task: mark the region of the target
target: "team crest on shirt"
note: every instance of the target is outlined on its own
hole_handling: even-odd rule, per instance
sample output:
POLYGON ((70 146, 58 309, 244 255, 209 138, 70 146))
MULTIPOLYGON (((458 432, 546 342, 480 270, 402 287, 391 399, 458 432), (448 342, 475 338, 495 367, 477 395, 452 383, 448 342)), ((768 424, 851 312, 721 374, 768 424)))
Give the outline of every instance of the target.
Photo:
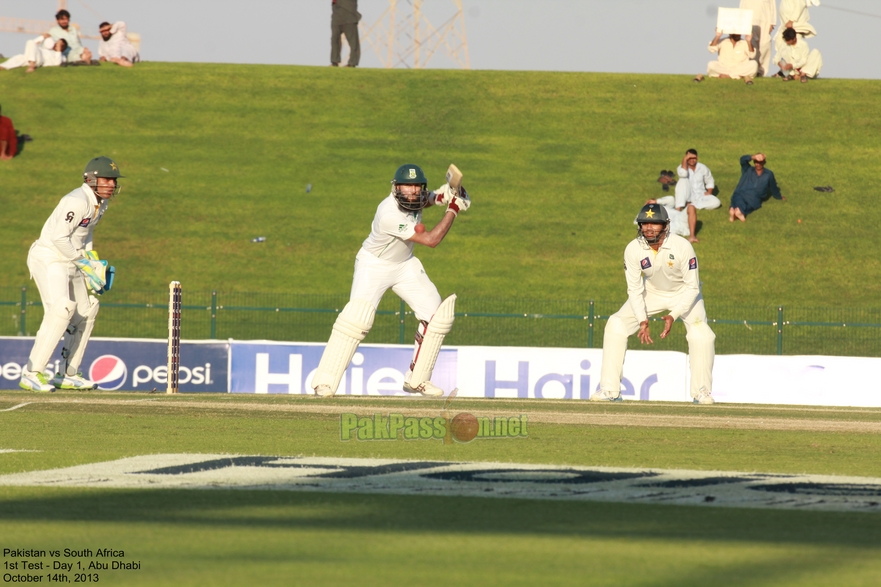
POLYGON ((640 261, 641 268, 642 270, 646 270, 652 266, 650 261, 648 257, 647 257, 640 261))
POLYGON ((697 269, 697 262, 696 257, 692 257, 689 261, 689 270, 693 270, 697 269))
POLYGON ((81 227, 86 227, 90 224, 91 220, 91 218, 84 218, 79 224, 78 226, 81 227))

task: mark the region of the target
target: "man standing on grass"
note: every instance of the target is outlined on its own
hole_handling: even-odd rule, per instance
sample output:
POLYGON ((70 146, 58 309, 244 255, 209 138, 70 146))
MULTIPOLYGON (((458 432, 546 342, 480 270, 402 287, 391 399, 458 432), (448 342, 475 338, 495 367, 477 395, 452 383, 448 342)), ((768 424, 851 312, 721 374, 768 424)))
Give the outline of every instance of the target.
POLYGON ((771 35, 776 25, 777 17, 777 10, 775 0, 740 0, 740 10, 752 10, 753 19, 751 42, 757 53, 755 58, 758 63, 757 76, 767 76, 771 63, 771 35))
POLYGON ((619 401, 624 360, 629 336, 636 333, 642 344, 653 344, 649 326, 649 317, 668 311, 663 318, 665 326, 660 335, 662 339, 668 336, 675 320, 681 317, 685 325, 689 351, 690 379, 690 393, 694 403, 713 404, 712 391, 712 371, 715 353, 714 347, 715 335, 708 325, 698 272, 698 264, 693 247, 687 240, 670 232, 668 215, 662 205, 654 203, 644 205, 637 217, 638 236, 625 247, 624 261, 628 300, 619 311, 609 318, 604 333, 600 389, 590 397, 590 401, 619 401))
POLYGON ((318 397, 332 397, 336 392, 341 380, 359 345, 372 327, 376 309, 384 293, 390 288, 411 307, 418 321, 413 359, 404 378, 403 388, 405 392, 430 396, 442 396, 444 391, 429 381, 443 340, 452 327, 456 296, 452 295, 443 300, 413 251, 416 243, 435 249, 446 236, 458 214, 468 209, 471 201, 463 188, 445 184, 433 192, 427 191, 427 180, 419 165, 405 164, 398 168, 392 181, 392 191, 378 206, 370 232, 356 256, 350 299, 338 317, 311 384, 318 397), (427 231, 422 223, 422 210, 434 205, 445 206, 443 218, 433 229, 427 231))
POLYGON ((729 211, 729 221, 733 222, 735 218, 745 223, 747 215, 761 207, 763 202, 769 195, 780 200, 785 200, 780 191, 772 171, 765 168, 766 158, 764 154, 758 153, 754 155, 743 155, 740 159, 742 174, 732 196, 729 211), (754 167, 749 163, 754 162, 754 167))
POLYGON ((27 262, 31 275, 38 287, 44 310, 44 316, 20 382, 20 388, 38 392, 51 392, 57 388, 79 390, 96 388, 96 384, 82 376, 79 369, 100 306, 96 295, 102 294, 107 284, 104 269, 93 250, 93 231, 107 209, 110 200, 119 190, 118 179, 122 177, 115 162, 106 157, 97 157, 88 162, 83 173, 83 184, 62 198, 44 225, 39 239, 31 246, 27 262), (62 334, 64 338, 62 353, 64 361, 61 373, 56 373, 50 383, 44 372, 62 334))
POLYGON ((341 39, 344 34, 350 49, 347 67, 357 67, 360 60, 360 45, 358 23, 361 19, 361 15, 357 10, 357 0, 332 0, 332 34, 331 65, 335 67, 341 63, 341 39))

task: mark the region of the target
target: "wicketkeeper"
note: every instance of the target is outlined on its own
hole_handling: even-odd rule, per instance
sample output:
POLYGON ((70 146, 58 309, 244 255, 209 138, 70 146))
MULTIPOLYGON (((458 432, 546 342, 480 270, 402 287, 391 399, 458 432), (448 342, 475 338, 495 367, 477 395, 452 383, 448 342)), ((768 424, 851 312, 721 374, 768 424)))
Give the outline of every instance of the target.
POLYGON ((652 344, 648 317, 667 311, 661 338, 667 337, 675 320, 680 317, 685 325, 688 344, 691 379, 690 393, 695 403, 712 404, 712 375, 715 335, 707 323, 706 313, 701 291, 697 259, 692 245, 683 237, 670 233, 670 222, 665 208, 657 203, 649 203, 642 208, 637 217, 638 236, 625 247, 624 258, 625 274, 629 299, 620 310, 609 318, 604 334, 600 390, 589 398, 593 401, 614 401, 622 399, 620 393, 624 359, 629 336, 636 333, 642 344, 652 344))
POLYGON ((398 168, 392 181, 392 192, 378 206, 370 233, 357 254, 350 300, 338 317, 312 382, 316 396, 333 396, 358 346, 371 329, 377 307, 384 293, 391 288, 412 308, 418 321, 413 359, 404 379, 403 391, 430 396, 441 396, 444 392, 430 380, 444 337, 451 329, 454 317, 456 295, 451 295, 442 301, 436 287, 428 277, 421 263, 413 254, 414 244, 419 244, 434 248, 443 240, 458 215, 471 205, 466 191, 452 179, 434 192, 428 191, 426 178, 420 166, 406 164, 398 168), (427 231, 422 224, 422 210, 433 205, 446 207, 443 218, 433 229, 427 231))
POLYGON ((79 368, 98 313, 99 303, 97 297, 111 286, 113 272, 93 249, 93 231, 107 209, 110 199, 119 192, 118 179, 122 177, 116 164, 108 157, 97 157, 88 162, 83 173, 83 184, 62 198, 44 225, 39 239, 31 246, 27 261, 28 267, 40 293, 44 310, 44 316, 19 387, 32 391, 49 392, 57 389, 94 389, 97 385, 83 376, 79 368), (49 381, 44 372, 59 340, 63 335, 64 339, 62 353, 63 369, 49 381))

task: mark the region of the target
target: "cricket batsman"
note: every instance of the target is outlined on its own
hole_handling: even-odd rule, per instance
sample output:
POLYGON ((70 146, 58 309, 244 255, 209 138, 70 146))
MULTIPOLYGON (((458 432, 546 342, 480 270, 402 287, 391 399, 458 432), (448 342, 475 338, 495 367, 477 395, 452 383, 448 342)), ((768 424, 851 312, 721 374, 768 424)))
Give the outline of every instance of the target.
POLYGON ((378 206, 369 235, 356 256, 350 300, 339 315, 312 381, 312 386, 318 397, 333 397, 358 346, 371 329, 377 307, 384 293, 390 288, 410 306, 418 321, 413 358, 403 382, 403 391, 428 396, 441 396, 445 393, 430 380, 444 337, 450 332, 454 319, 456 295, 451 295, 442 301, 437 289, 426 274, 422 264, 414 255, 414 245, 418 244, 433 248, 439 245, 451 228, 458 215, 470 207, 470 198, 460 184, 461 174, 453 165, 447 173, 448 182, 433 192, 427 190, 427 180, 421 168, 413 163, 399 166, 394 175, 391 192, 378 206), (422 222, 422 211, 429 206, 445 206, 443 217, 431 230, 426 230, 422 222))
POLYGON ((83 173, 83 184, 63 197, 43 226, 39 239, 31 246, 26 263, 41 295, 44 316, 20 382, 20 388, 38 392, 50 392, 56 389, 95 389, 97 385, 83 376, 79 369, 99 308, 97 296, 109 288, 112 274, 93 249, 93 231, 107 209, 110 199, 119 192, 118 179, 122 177, 115 162, 106 157, 96 157, 88 162, 83 173), (44 372, 62 334, 64 338, 62 353, 63 369, 49 381, 44 372))
POLYGON ((628 337, 636 332, 641 344, 652 344, 648 318, 665 311, 670 312, 663 317, 665 326, 660 335, 662 339, 667 337, 675 320, 681 317, 686 327, 691 378, 690 393, 695 403, 713 404, 712 389, 712 371, 715 353, 714 347, 715 335, 707 323, 705 307, 701 292, 697 260, 692 244, 682 237, 670 232, 670 221, 664 207, 657 203, 647 203, 637 215, 638 236, 626 246, 624 254, 625 275, 627 283, 628 300, 619 311, 609 318, 604 335, 600 390, 590 397, 590 401, 617 401, 622 399, 620 393, 624 361, 628 337))

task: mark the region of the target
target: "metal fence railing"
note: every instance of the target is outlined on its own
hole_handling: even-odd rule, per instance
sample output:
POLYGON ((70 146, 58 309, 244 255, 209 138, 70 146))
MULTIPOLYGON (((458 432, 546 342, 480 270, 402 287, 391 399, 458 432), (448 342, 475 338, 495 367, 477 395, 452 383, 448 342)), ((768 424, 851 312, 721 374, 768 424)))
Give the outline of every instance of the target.
MULTIPOLYGON (((708 303, 709 322, 716 333, 716 353, 723 354, 881 356, 881 308, 815 308, 708 303)), ((456 322, 445 343, 459 345, 601 348, 604 327, 609 316, 620 308, 622 301, 611 303, 591 300, 563 301, 556 300, 471 298, 459 297, 456 308, 456 322)), ((345 295, 190 292, 184 289, 181 331, 184 340, 221 339, 326 342, 335 318, 349 298, 345 295)), ((113 291, 103 296, 94 336, 126 338, 167 338, 167 291, 113 291)), ((34 335, 44 315, 36 288, 0 287, 0 311, 7 315, 0 323, 0 336, 34 335)), ((410 343, 417 324, 411 311, 395 295, 387 295, 381 303, 373 327, 365 342, 380 343, 410 343)), ((672 335, 662 342, 657 337, 654 348, 687 351, 684 325, 677 322, 672 335)), ((635 337, 631 337, 630 348, 640 347, 635 337)))

